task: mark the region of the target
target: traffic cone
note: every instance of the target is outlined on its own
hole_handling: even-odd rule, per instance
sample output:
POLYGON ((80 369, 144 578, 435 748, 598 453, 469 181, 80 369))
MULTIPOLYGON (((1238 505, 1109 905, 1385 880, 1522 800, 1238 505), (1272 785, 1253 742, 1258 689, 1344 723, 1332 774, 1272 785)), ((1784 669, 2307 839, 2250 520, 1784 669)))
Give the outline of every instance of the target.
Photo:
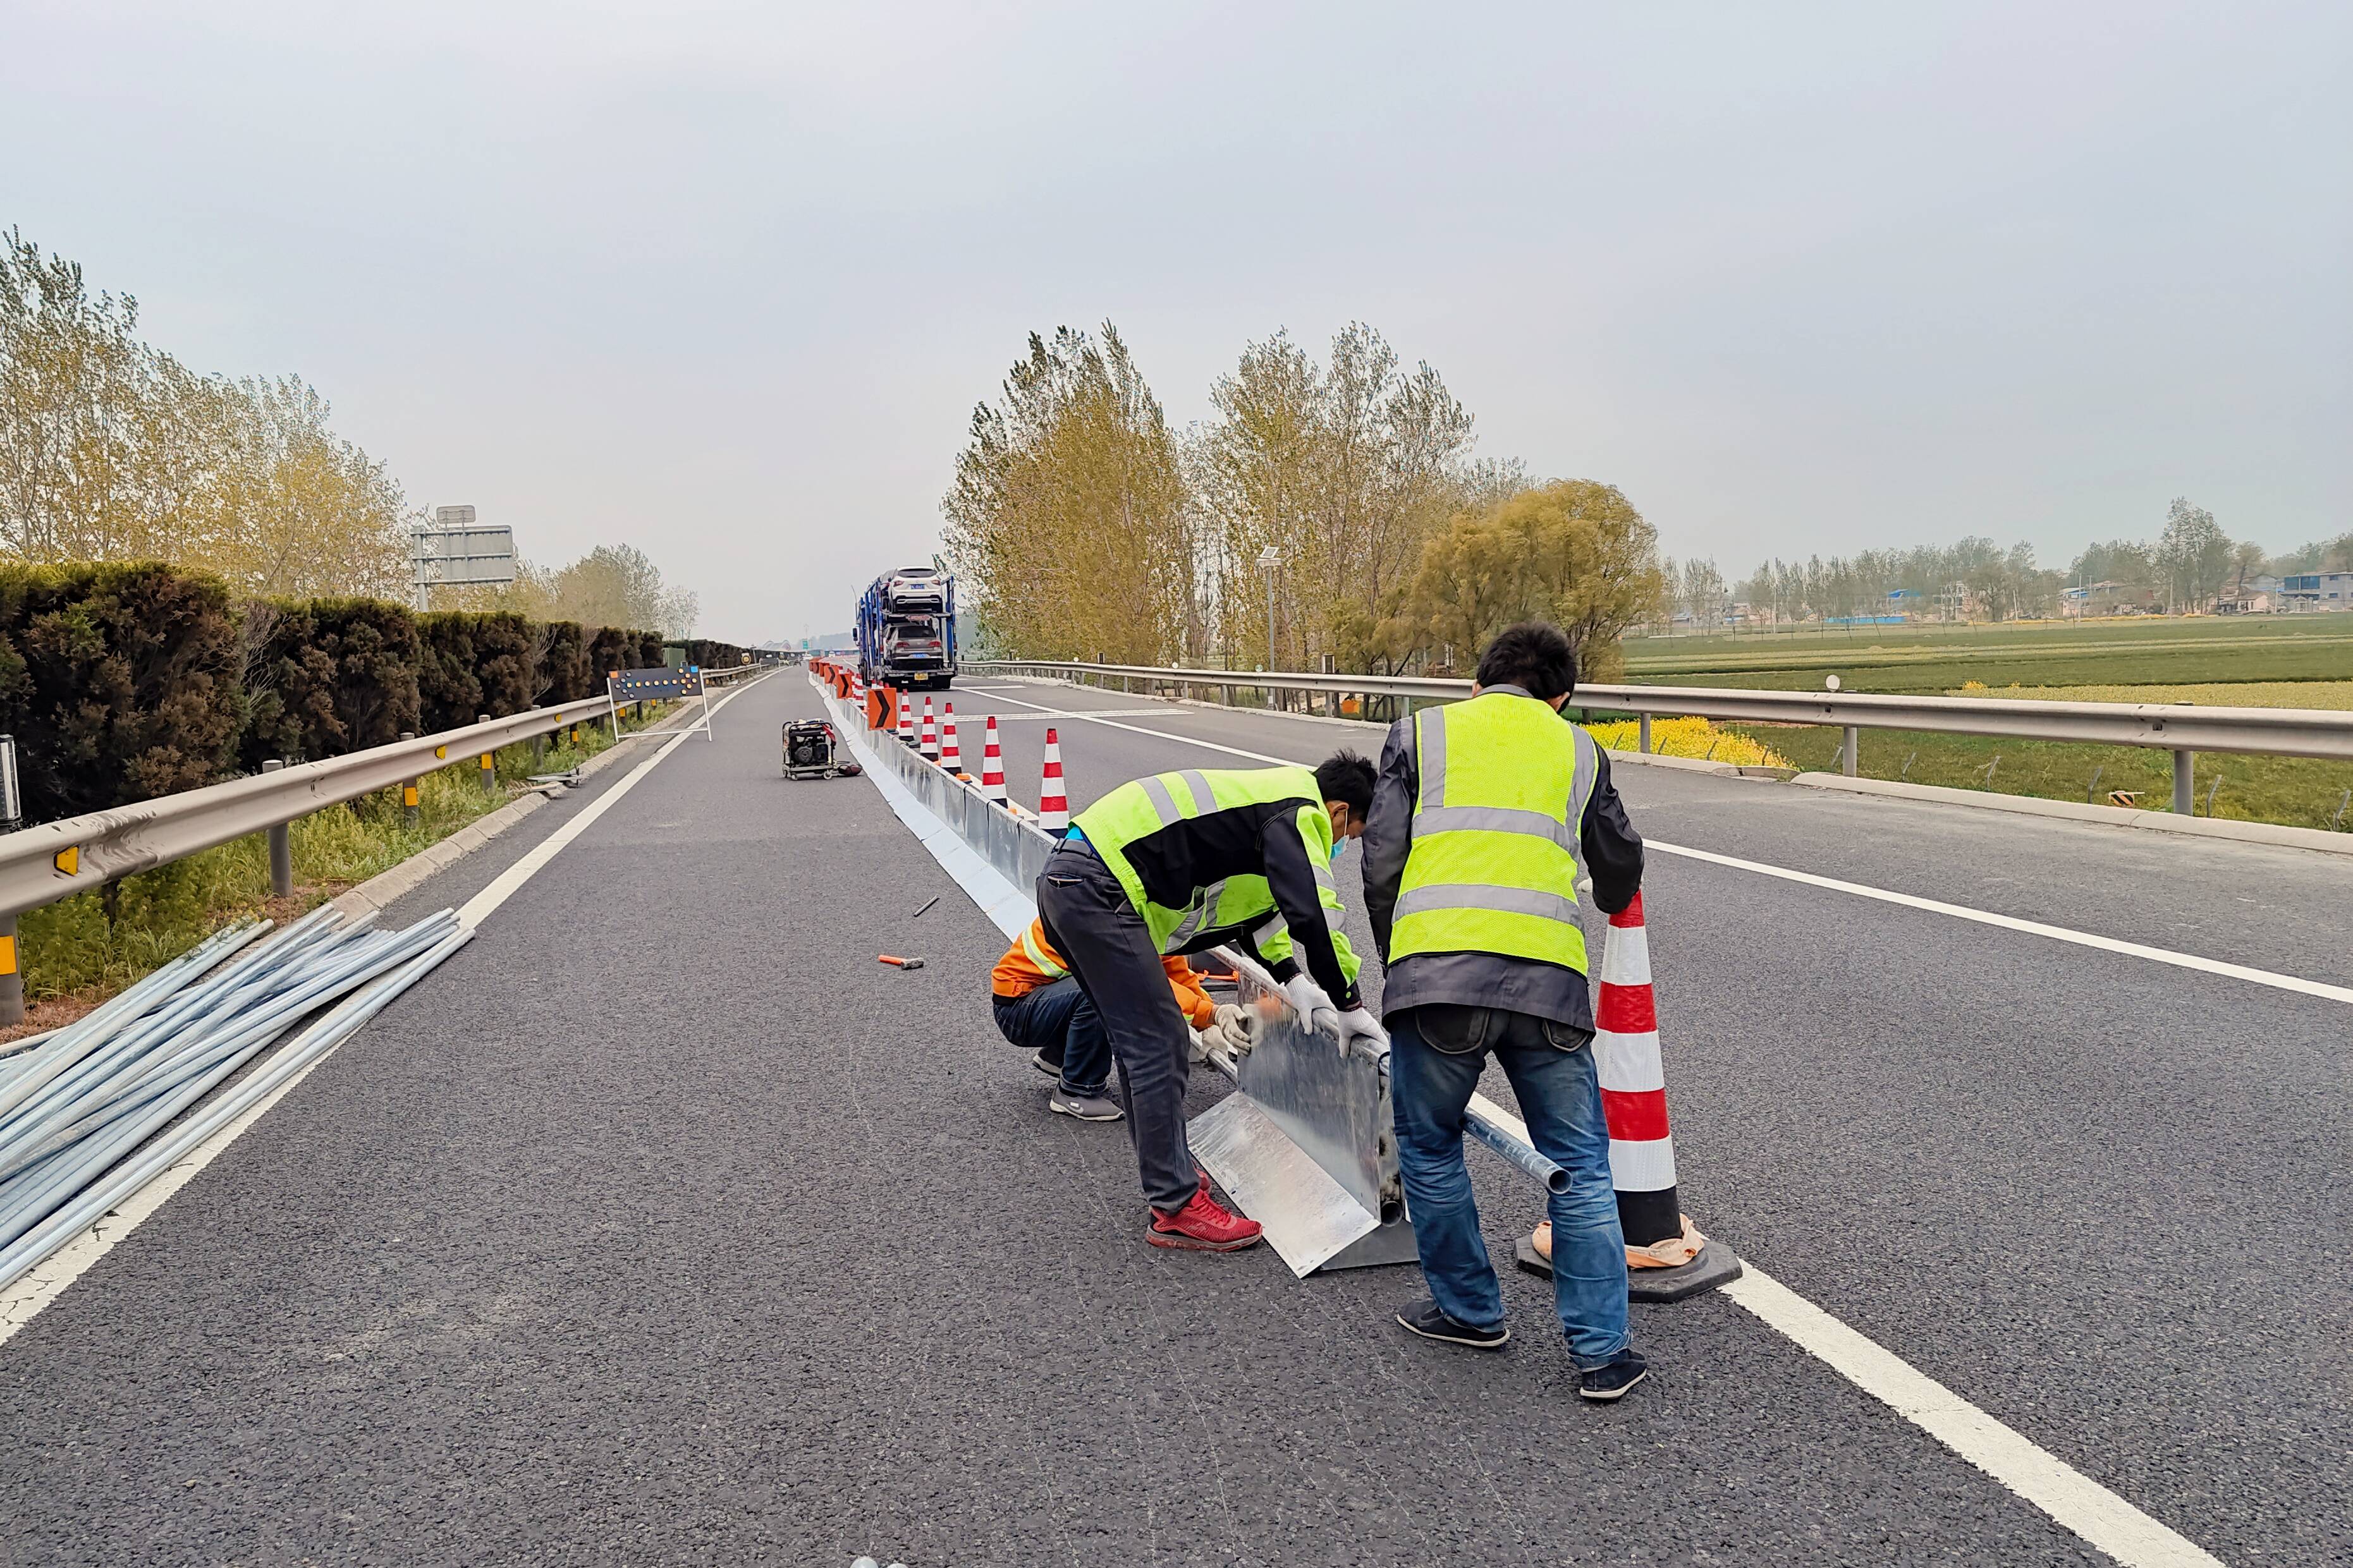
POLYGON ((866 708, 866 693, 861 673, 853 668, 850 676, 849 698, 854 710, 861 711, 866 708))
POLYGON ((1000 805, 1008 805, 1008 793, 1005 786, 997 720, 993 714, 986 719, 984 756, 980 782, 980 793, 986 801, 1000 805))
MULTIPOLYGON (((1680 1210, 1641 894, 1638 891, 1626 909, 1609 916, 1596 992, 1594 1057, 1609 1141, 1609 1161, 1625 1246, 1632 1300, 1673 1301, 1738 1278, 1742 1268, 1728 1247, 1706 1238, 1680 1210)), ((1517 1244, 1518 1262, 1528 1271, 1550 1276, 1549 1221, 1517 1244)))
POLYGON ((944 704, 944 714, 942 721, 943 742, 939 758, 941 766, 952 774, 961 773, 962 767, 960 748, 957 734, 953 702, 947 700, 944 704))
POLYGON ((894 693, 894 703, 897 712, 897 738, 912 749, 916 743, 911 706, 902 689, 894 693))
POLYGON ((940 744, 936 720, 932 699, 927 695, 924 700, 919 742, 919 752, 928 761, 938 763, 940 756, 940 744))
POLYGON ((1066 833, 1071 825, 1056 728, 1050 727, 1046 731, 1043 768, 1038 816, 1039 826, 1051 835, 1059 837, 1066 833))

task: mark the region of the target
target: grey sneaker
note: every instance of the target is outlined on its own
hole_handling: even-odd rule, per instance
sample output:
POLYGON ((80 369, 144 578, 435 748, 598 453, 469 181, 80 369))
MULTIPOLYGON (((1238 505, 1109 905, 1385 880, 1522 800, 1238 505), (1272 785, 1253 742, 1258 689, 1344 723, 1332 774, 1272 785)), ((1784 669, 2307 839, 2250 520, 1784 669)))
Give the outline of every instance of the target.
POLYGON ((1049 1100, 1051 1111, 1089 1121, 1113 1121, 1123 1118, 1124 1112, 1118 1103, 1103 1093, 1082 1094, 1058 1088, 1049 1100))
POLYGON ((1059 1059, 1049 1061, 1045 1051, 1041 1048, 1033 1054, 1030 1059, 1032 1067, 1042 1074, 1059 1079, 1061 1072, 1061 1063, 1059 1059))

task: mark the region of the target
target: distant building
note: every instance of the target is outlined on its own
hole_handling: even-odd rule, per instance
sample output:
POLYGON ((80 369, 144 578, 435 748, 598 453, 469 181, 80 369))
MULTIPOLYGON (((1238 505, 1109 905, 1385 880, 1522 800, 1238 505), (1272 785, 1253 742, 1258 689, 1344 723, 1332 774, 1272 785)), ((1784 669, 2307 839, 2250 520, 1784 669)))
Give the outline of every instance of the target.
POLYGON ((2063 590, 2062 609, 2066 616, 2095 616, 2153 612, 2158 608, 2158 594, 2155 588, 2108 581, 2063 590))
POLYGON ((2330 610, 2337 611, 2353 609, 2353 571, 2289 575, 2282 580, 2279 599, 2283 608, 2292 611, 2330 610))

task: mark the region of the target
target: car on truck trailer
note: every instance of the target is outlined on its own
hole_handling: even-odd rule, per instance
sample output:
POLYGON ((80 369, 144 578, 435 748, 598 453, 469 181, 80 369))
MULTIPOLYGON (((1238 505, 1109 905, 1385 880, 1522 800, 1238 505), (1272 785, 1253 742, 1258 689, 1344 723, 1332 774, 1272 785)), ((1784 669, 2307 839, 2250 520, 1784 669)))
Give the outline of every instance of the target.
POLYGON ((953 575, 934 566, 915 566, 887 573, 871 583, 859 602, 856 632, 860 674, 867 682, 912 689, 949 689, 956 670, 955 584, 953 575))

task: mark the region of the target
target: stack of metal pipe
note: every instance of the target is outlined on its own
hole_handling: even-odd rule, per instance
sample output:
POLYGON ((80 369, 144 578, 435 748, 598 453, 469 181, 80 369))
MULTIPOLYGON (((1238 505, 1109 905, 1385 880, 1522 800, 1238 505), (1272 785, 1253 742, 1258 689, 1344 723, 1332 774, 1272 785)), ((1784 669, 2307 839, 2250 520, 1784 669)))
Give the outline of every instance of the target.
POLYGON ((448 910, 397 932, 379 931, 326 907, 275 932, 269 922, 248 921, 225 931, 27 1049, 0 1058, 0 1287, 14 1280, 238 1116, 292 1079, 471 936, 448 910), (266 1053, 267 1060, 224 1089, 220 1087, 266 1053))

